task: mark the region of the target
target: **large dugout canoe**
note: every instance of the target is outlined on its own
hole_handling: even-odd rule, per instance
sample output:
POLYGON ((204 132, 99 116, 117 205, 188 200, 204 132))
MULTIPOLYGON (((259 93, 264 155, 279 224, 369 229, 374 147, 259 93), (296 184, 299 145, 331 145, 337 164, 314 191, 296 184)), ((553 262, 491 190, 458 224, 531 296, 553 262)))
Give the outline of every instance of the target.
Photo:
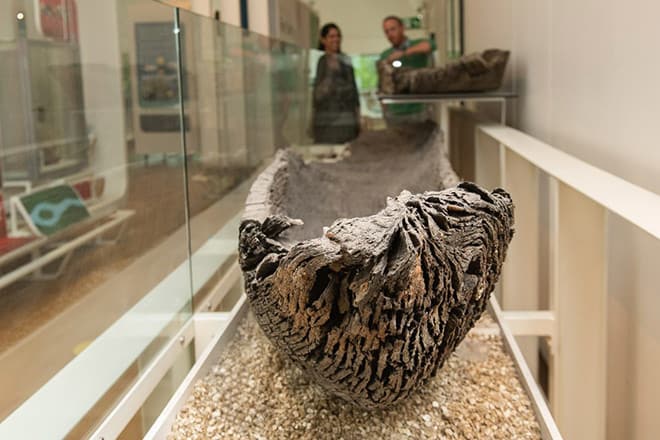
POLYGON ((280 151, 271 165, 256 180, 247 199, 245 214, 240 227, 239 253, 248 299, 259 324, 271 341, 318 384, 335 395, 366 408, 386 406, 406 397, 438 370, 483 313, 500 271, 513 231, 513 205, 510 197, 502 188, 489 192, 469 182, 459 183, 444 153, 441 133, 431 124, 366 133, 351 144, 349 156, 335 163, 307 163, 290 151, 280 151))

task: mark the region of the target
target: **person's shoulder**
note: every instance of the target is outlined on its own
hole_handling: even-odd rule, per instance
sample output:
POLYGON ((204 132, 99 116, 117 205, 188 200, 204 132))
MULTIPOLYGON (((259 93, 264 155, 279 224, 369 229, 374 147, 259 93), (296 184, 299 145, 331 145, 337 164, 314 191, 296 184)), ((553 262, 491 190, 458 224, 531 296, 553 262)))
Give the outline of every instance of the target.
POLYGON ((393 49, 394 48, 390 47, 381 52, 380 57, 379 55, 379 60, 381 60, 385 59, 392 53, 393 49))

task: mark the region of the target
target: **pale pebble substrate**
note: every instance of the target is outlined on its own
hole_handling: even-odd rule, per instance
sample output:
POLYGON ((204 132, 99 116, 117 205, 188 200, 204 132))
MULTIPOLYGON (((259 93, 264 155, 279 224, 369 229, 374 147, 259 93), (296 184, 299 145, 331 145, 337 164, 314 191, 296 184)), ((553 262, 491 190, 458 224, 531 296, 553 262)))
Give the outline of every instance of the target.
MULTIPOLYGON (((487 332, 472 331, 434 378, 406 401, 385 410, 365 411, 328 396, 317 386, 310 383, 300 371, 278 353, 261 331, 250 314, 239 326, 236 336, 220 362, 209 375, 195 385, 192 395, 177 417, 168 439, 244 439, 267 440, 284 439, 343 440, 360 439, 540 439, 540 431, 528 398, 519 382, 512 360, 505 352, 499 335, 487 332)), ((486 318, 476 328, 494 329, 493 322, 486 318)))

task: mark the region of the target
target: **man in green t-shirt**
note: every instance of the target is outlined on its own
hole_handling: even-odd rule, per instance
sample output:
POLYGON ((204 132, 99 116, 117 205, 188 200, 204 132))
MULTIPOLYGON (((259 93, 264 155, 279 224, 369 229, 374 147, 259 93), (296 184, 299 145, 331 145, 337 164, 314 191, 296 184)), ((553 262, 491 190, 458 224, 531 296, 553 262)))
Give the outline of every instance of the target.
MULTIPOLYGON (((398 64, 398 67, 406 67, 419 68, 431 66, 431 54, 436 48, 435 41, 428 39, 421 39, 409 40, 405 34, 403 21, 398 16, 388 16, 383 21, 383 30, 392 47, 382 52, 379 59, 398 64)), ((429 118, 430 114, 426 106, 422 104, 389 104, 384 107, 384 115, 388 125, 412 122, 422 122, 429 118)))

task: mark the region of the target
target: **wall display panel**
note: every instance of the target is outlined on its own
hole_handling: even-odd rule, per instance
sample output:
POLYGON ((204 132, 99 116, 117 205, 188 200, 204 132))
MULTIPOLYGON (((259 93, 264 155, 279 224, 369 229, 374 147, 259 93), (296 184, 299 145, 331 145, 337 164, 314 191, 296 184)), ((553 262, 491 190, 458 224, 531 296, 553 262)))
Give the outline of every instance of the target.
MULTIPOLYGON (((138 69, 137 73, 138 91, 139 102, 142 107, 166 107, 178 104, 179 100, 178 91, 178 57, 176 47, 172 40, 173 22, 148 22, 135 24, 135 39, 138 69)), ((185 79, 183 80, 185 92, 185 79)))
POLYGON ((193 42, 184 37, 187 24, 182 21, 175 35, 174 9, 164 7, 156 14, 143 2, 129 2, 127 6, 128 19, 131 23, 128 35, 131 72, 131 94, 133 126, 135 142, 135 152, 141 155, 179 153, 179 132, 185 130, 187 142, 191 149, 198 145, 199 126, 196 103, 192 104, 183 122, 179 119, 180 108, 178 59, 180 55, 184 67, 181 71, 181 85, 183 100, 194 99, 197 95, 195 77, 195 54, 193 42), (180 46, 177 50, 176 38, 180 39, 180 46))

